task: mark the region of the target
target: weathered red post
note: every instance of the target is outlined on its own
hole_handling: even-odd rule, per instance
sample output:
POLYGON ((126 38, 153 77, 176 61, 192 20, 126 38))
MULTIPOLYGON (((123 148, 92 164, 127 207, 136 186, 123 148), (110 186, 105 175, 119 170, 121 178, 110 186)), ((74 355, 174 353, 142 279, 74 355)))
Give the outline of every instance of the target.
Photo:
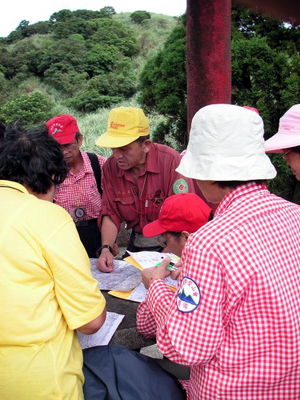
POLYGON ((187 92, 188 114, 188 128, 189 130, 191 120, 195 113, 203 106, 214 103, 230 103, 231 97, 231 52, 230 48, 231 34, 231 0, 187 0, 187 92))

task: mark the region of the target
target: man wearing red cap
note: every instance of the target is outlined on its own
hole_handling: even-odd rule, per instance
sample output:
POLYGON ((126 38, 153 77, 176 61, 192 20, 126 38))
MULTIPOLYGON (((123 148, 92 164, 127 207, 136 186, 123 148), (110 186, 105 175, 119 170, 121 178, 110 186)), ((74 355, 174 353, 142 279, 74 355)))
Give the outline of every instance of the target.
POLYGON ((73 116, 66 114, 62 114, 54 117, 47 121, 46 125, 48 132, 60 145, 66 162, 69 168, 69 172, 67 177, 64 182, 56 187, 56 192, 54 198, 55 202, 67 210, 72 217, 76 225, 81 240, 90 258, 96 256, 97 251, 101 244, 101 238, 99 226, 101 214, 101 173, 102 167, 105 161, 104 157, 80 150, 83 141, 83 137, 79 130, 77 122, 73 116))

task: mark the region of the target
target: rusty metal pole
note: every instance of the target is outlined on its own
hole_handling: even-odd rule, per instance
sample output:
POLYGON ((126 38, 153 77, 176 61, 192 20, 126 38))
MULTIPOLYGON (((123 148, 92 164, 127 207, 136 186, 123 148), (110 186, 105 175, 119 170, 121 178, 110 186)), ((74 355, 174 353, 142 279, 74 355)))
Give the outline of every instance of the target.
POLYGON ((231 0, 187 0, 187 82, 188 132, 193 115, 203 106, 214 103, 230 103, 231 99, 231 50, 230 46, 231 38, 231 0))

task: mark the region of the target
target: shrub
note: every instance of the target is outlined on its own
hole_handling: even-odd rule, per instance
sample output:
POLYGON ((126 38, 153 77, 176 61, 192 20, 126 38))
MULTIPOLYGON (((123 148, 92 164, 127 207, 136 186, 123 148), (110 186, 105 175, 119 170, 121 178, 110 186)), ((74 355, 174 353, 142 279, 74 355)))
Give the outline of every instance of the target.
POLYGON ((103 108, 108 107, 121 101, 123 97, 117 96, 111 96, 99 94, 98 90, 88 90, 78 94, 78 95, 67 101, 67 105, 73 107, 77 110, 83 112, 95 112, 98 108, 103 107, 103 108))
POLYGON ((51 109, 54 105, 49 99, 49 98, 40 92, 37 91, 30 94, 18 96, 4 104, 1 108, 0 115, 0 120, 4 121, 7 124, 17 120, 26 126, 30 126, 41 123, 45 121, 51 117, 51 109))
POLYGON ((151 19, 151 14, 149 12, 145 11, 136 11, 131 14, 130 13, 130 18, 133 22, 137 24, 141 24, 144 20, 151 19))

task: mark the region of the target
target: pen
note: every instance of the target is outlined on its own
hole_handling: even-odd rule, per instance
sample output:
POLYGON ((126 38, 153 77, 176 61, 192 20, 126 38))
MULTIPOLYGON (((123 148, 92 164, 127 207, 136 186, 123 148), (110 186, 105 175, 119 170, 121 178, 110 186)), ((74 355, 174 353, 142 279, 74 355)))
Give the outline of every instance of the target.
MULTIPOLYGON (((177 270, 178 269, 173 262, 170 262, 167 266, 166 268, 167 270, 172 272, 177 270)), ((158 266, 162 263, 157 263, 156 266, 158 266)))
POLYGON ((170 262, 166 268, 168 270, 172 272, 177 270, 178 269, 174 264, 173 262, 170 262))

